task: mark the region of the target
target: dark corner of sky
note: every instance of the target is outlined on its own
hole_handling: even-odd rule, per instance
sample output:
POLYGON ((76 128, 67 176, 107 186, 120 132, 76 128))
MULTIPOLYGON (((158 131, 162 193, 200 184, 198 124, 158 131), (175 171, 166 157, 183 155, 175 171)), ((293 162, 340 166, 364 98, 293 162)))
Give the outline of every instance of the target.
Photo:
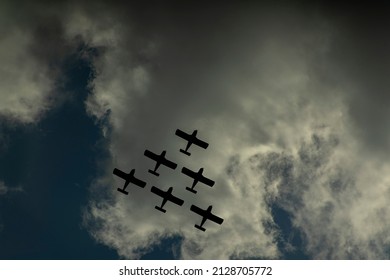
MULTIPOLYGON (((101 124, 107 120, 98 121, 86 113, 85 102, 90 92, 89 82, 95 74, 88 59, 99 54, 98 50, 89 48, 81 44, 78 50, 70 55, 62 62, 60 82, 56 90, 56 105, 46 113, 38 123, 31 125, 16 125, 4 119, 0 122, 3 146, 0 150, 0 177, 9 188, 22 188, 21 192, 10 192, 5 196, 0 196, 0 259, 120 259, 116 251, 96 241, 83 223, 83 214, 91 197, 102 197, 98 194, 91 193, 91 184, 94 179, 99 177, 103 167, 99 162, 104 162, 110 156, 108 150, 108 139, 102 135, 101 124)), ((181 241, 180 237, 165 238, 158 244, 141 254, 141 259, 176 259, 179 245, 181 241)))
MULTIPOLYGON (((106 143, 98 123, 86 113, 85 101, 89 93, 88 80, 95 75, 88 60, 81 57, 80 52, 84 45, 78 51, 70 55, 63 61, 61 82, 56 91, 58 98, 57 105, 45 114, 37 124, 29 125, 14 125, 4 120, 0 121, 2 137, 6 142, 0 153, 0 177, 6 186, 23 189, 18 192, 10 192, 5 196, 0 196, 0 259, 118 259, 116 252, 96 242, 82 223, 83 212, 91 195, 90 188, 93 179, 99 176, 100 167, 97 163, 109 156, 106 143)), ((96 56, 96 50, 84 50, 96 56)))

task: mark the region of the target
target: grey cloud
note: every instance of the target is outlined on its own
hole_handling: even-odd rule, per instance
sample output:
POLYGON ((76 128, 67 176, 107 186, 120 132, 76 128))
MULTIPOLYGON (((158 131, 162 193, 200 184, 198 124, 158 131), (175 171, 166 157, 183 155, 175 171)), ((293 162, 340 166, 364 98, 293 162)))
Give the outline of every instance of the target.
POLYGON ((272 153, 265 155, 258 155, 256 159, 260 172, 264 172, 265 187, 269 188, 276 182, 277 195, 270 200, 291 213, 294 226, 301 231, 307 245, 306 250, 313 258, 324 259, 382 259, 388 257, 388 249, 390 245, 388 236, 390 229, 385 223, 389 218, 389 208, 385 202, 389 197, 389 187, 383 184, 389 178, 379 178, 371 174, 376 174, 377 170, 364 163, 359 166, 352 163, 358 156, 350 154, 344 159, 345 148, 339 148, 338 139, 331 135, 327 135, 320 131, 313 134, 309 142, 302 144, 297 153, 286 154, 282 153, 272 153), (381 193, 386 197, 378 200, 377 193, 381 193), (365 176, 371 178, 366 181, 365 176), (379 226, 382 222, 386 226, 379 226), (361 218, 362 214, 365 218, 361 218))
POLYGON ((28 4, 19 6, 6 0, 1 10, 2 18, 1 32, 0 55, 2 63, 0 70, 2 78, 0 84, 0 97, 1 101, 0 110, 0 114, 9 120, 25 123, 32 123, 38 119, 52 106, 53 94, 53 90, 56 85, 56 78, 58 78, 59 61, 65 56, 60 51, 62 43, 55 38, 60 33, 53 26, 60 26, 60 24, 54 24, 57 20, 50 21, 52 27, 47 26, 47 17, 43 18, 39 15, 37 7, 28 4), (48 32, 51 28, 52 32, 48 32))
MULTIPOLYGON (((189 11, 181 7, 148 9, 144 6, 135 8, 139 13, 130 13, 129 20, 119 17, 97 30, 94 15, 88 14, 92 46, 103 46, 105 52, 94 61, 98 76, 91 83, 95 91, 86 104, 89 112, 97 117, 109 116, 110 123, 109 134, 112 161, 108 166, 102 189, 122 183, 109 174, 113 167, 147 170, 150 164, 142 155, 143 149, 176 151, 170 154, 181 165, 204 166, 218 182, 218 187, 196 200, 180 191, 186 201, 207 205, 212 202, 227 222, 221 228, 211 228, 207 235, 201 236, 184 226, 191 216, 177 213, 164 217, 164 224, 159 220, 142 195, 134 189, 134 199, 126 200, 113 194, 107 203, 97 201, 91 204, 88 221, 98 220, 101 226, 91 231, 98 240, 116 249, 124 257, 138 257, 140 249, 146 250, 165 236, 178 235, 182 237, 181 258, 281 257, 276 244, 278 232, 269 208, 270 203, 276 203, 291 214, 294 226, 303 233, 308 254, 315 258, 385 258, 388 227, 381 227, 381 220, 389 211, 384 201, 372 199, 377 196, 387 197, 386 178, 375 177, 377 167, 387 170, 388 163, 371 156, 366 141, 374 131, 381 143, 385 135, 371 127, 367 135, 360 134, 365 125, 354 111, 361 112, 363 118, 368 111, 359 109, 362 100, 373 102, 386 101, 361 91, 377 81, 383 83, 383 68, 375 66, 376 75, 374 79, 359 67, 365 63, 350 58, 364 54, 372 58, 370 45, 350 51, 361 39, 356 36, 359 25, 354 24, 355 14, 335 13, 332 7, 323 11, 318 6, 246 7, 235 9, 230 6, 219 11, 213 8, 203 11, 195 8, 189 11), (191 162, 181 158, 176 149, 183 144, 172 136, 176 127, 199 130, 211 145, 207 153, 195 154, 191 162), (142 213, 150 218, 146 221, 137 218, 142 213), (365 190, 367 182, 376 186, 365 190), (360 211, 365 211, 365 219, 361 218, 360 211), (339 15, 346 16, 344 22, 339 15)), ((164 173, 166 179, 150 183, 182 186, 186 184, 184 179, 164 173)), ((378 40, 377 34, 366 37, 378 40)), ((383 116, 384 111, 378 110, 378 116, 383 116)), ((140 176, 147 177, 147 173, 141 171, 140 176)))
MULTIPOLYGON (((133 59, 134 54, 128 51, 126 43, 138 34, 119 24, 110 25, 111 30, 95 34, 106 50, 94 63, 98 75, 91 83, 95 91, 87 103, 89 112, 97 117, 104 116, 109 109, 112 128, 110 147, 112 162, 107 167, 107 179, 102 179, 105 183, 97 183, 97 188, 105 189, 109 186, 121 184, 120 180, 112 179, 111 170, 115 167, 141 170, 139 176, 153 181, 149 184, 184 186, 188 183, 185 179, 165 172, 160 181, 154 180, 145 172, 151 163, 141 155, 145 148, 157 151, 167 149, 172 159, 182 165, 192 167, 203 166, 218 183, 216 188, 201 190, 206 194, 195 198, 178 188, 178 194, 191 204, 206 205, 213 204, 217 212, 227 220, 222 227, 216 227, 211 224, 206 235, 199 235, 188 222, 195 218, 189 213, 172 212, 170 216, 164 214, 164 222, 151 206, 158 201, 134 188, 132 197, 121 197, 113 193, 108 202, 93 202, 89 211, 86 215, 88 224, 96 218, 99 226, 92 230, 93 235, 100 241, 116 249, 123 257, 138 258, 140 249, 146 250, 160 239, 167 236, 178 235, 182 237, 181 258, 248 258, 253 257, 280 258, 276 243, 277 232, 272 229, 273 221, 266 200, 277 193, 275 189, 267 190, 262 182, 262 173, 246 163, 234 172, 233 178, 227 177, 225 171, 232 156, 242 160, 261 150, 279 150, 283 148, 293 148, 304 137, 313 124, 309 116, 321 124, 321 114, 325 113, 330 116, 329 122, 338 117, 338 107, 329 112, 325 112, 335 104, 320 102, 310 95, 309 90, 316 83, 309 80, 306 56, 299 48, 308 48, 301 41, 318 46, 318 36, 315 32, 316 28, 324 30, 321 20, 315 27, 307 28, 304 19, 299 16, 289 18, 293 31, 303 30, 298 38, 283 38, 282 31, 286 27, 275 19, 252 19, 242 24, 244 14, 226 13, 222 20, 208 30, 201 24, 184 21, 183 26, 174 26, 159 33, 161 26, 156 27, 159 38, 152 36, 145 43, 145 48, 153 44, 157 49, 145 60, 133 59), (183 143, 173 135, 177 127, 190 130, 198 128, 202 137, 210 142, 210 148, 205 152, 194 153, 191 159, 182 158, 177 150, 183 143), (138 87, 134 79, 141 79, 144 86, 138 87), (225 31, 230 27, 234 27, 231 33, 225 31), (135 75, 137 70, 144 74, 140 76, 135 75), (321 109, 317 104, 326 105, 321 109), (298 127, 301 132, 294 134, 298 127)), ((90 27, 94 30, 94 19, 89 18, 90 27)), ((90 42, 99 42, 92 38, 90 42)))
MULTIPOLYGON (((23 59, 26 65, 21 71, 8 71, 2 84, 2 105, 0 110, 29 123, 51 106, 48 97, 58 74, 56 70, 50 75, 41 75, 82 42, 97 52, 92 56, 85 52, 96 72, 90 83, 92 92, 85 104, 87 112, 98 119, 107 121, 102 127, 109 142, 110 157, 104 164, 103 174, 91 188, 93 195, 84 219, 95 239, 117 250, 123 258, 137 258, 164 237, 181 236, 180 258, 241 258, 254 257, 275 258, 282 257, 277 247, 278 231, 270 211, 270 205, 275 202, 292 215, 294 225, 305 237, 307 254, 315 258, 384 258, 389 227, 380 221, 388 219, 388 160, 371 151, 387 152, 386 106, 387 42, 381 36, 387 29, 386 10, 370 10, 365 21, 360 21, 363 14, 318 4, 228 4, 223 7, 171 2, 153 6, 141 3, 126 4, 99 2, 77 4, 70 2, 55 6, 37 5, 33 9, 36 21, 32 27, 22 25, 33 21, 31 15, 20 21, 4 39, 0 53, 9 69, 14 69, 17 59, 23 59), (202 205, 214 204, 216 212, 226 219, 222 227, 210 225, 206 235, 199 235, 193 228, 195 217, 188 211, 172 211, 172 215, 159 216, 153 207, 160 200, 140 190, 131 189, 131 197, 121 197, 113 187, 123 183, 111 174, 114 167, 128 171, 135 167, 139 176, 160 187, 175 186, 186 202, 202 205), (183 176, 163 171, 160 181, 150 177, 146 171, 152 163, 142 156, 145 148, 158 152, 167 149, 169 156, 181 166, 195 168, 203 167, 217 183, 214 189, 204 189, 196 199, 179 188, 189 183, 183 176), (198 151, 188 160, 177 151, 184 143, 173 134, 177 127, 188 130, 199 129, 201 137, 211 144, 207 151, 198 151), (18 91, 16 98, 11 98, 5 92, 18 91)), ((14 21, 8 17, 2 17, 9 26, 14 21)))
POLYGON ((389 136, 386 121, 389 117, 388 113, 389 95, 387 94, 389 86, 389 68, 390 64, 389 46, 390 42, 387 35, 389 28, 389 17, 390 7, 386 4, 364 6, 358 5, 353 9, 343 7, 326 10, 329 16, 339 28, 333 30, 333 38, 327 59, 324 63, 325 68, 317 67, 322 75, 334 83, 342 83, 346 85, 345 99, 348 104, 348 113, 352 118, 350 123, 356 126, 356 134, 366 145, 370 153, 376 152, 376 156, 381 156, 382 152, 389 150, 389 136))

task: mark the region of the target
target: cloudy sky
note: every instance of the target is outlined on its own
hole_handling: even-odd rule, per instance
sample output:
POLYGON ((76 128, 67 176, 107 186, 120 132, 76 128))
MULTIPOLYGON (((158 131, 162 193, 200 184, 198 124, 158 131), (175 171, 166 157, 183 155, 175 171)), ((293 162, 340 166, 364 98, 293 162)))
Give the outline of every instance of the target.
POLYGON ((0 259, 390 259, 390 253, 390 59, 390 11, 386 5, 333 5, 310 1, 268 1, 202 4, 191 1, 133 1, 125 4, 118 1, 33 1, 2 1, 0 7, 0 259), (203 167, 205 175, 216 182, 212 188, 200 185, 196 195, 184 190, 192 181, 180 172, 183 166, 193 170, 203 167), (166 149, 168 158, 178 164, 176 171, 161 167, 159 178, 147 172, 155 163, 143 155, 145 148, 159 154, 166 149), (187 132, 197 129, 199 138, 210 144, 206 150, 193 146, 190 158, 179 152, 186 142, 174 134, 177 128, 187 132), (192 204, 204 208, 213 205, 213 212, 224 219, 222 226, 206 221, 206 233, 193 228, 202 218, 189 210, 192 204), (185 201, 182 207, 167 202, 165 215, 153 208, 162 200, 149 191, 153 185, 165 190, 173 186, 173 193, 185 201), (144 189, 129 185, 127 196, 117 191, 124 181, 112 174, 114 167, 127 172, 134 168, 137 177, 148 183, 144 189))

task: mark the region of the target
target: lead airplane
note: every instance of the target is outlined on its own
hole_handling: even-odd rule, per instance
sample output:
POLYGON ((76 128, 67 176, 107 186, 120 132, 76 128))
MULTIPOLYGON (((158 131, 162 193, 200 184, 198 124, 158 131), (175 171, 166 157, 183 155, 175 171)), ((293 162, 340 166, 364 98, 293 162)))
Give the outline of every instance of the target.
POLYGON ((155 210, 156 209, 164 213, 167 211, 164 209, 163 208, 167 201, 169 201, 180 206, 182 206, 184 202, 183 200, 171 194, 173 189, 171 186, 167 191, 164 191, 154 186, 152 186, 151 191, 152 192, 159 196, 163 198, 163 200, 161 206, 155 206, 155 210))
POLYGON ((120 188, 116 189, 120 192, 126 195, 128 195, 128 193, 126 190, 127 187, 129 183, 132 183, 139 187, 144 188, 146 184, 145 182, 139 179, 138 179, 134 176, 135 170, 136 169, 132 169, 129 173, 126 173, 114 167, 113 174, 125 180, 125 183, 122 189, 120 188))
POLYGON ((148 172, 156 176, 159 176, 159 173, 156 172, 159 167, 161 164, 166 166, 174 170, 177 166, 177 164, 167 159, 166 160, 165 154, 166 156, 166 152, 165 150, 159 155, 156 154, 148 150, 145 150, 144 155, 157 162, 156 163, 154 170, 149 169, 148 172))
POLYGON ((197 133, 197 130, 194 130, 192 134, 188 134, 178 129, 177 129, 175 133, 178 136, 188 141, 187 145, 185 149, 186 150, 180 149, 180 153, 181 152, 189 156, 192 154, 188 152, 188 150, 192 144, 194 144, 204 149, 206 149, 207 148, 209 144, 203 141, 196 137, 197 133))
POLYGON ((194 205, 191 205, 190 210, 199 215, 202 216, 202 220, 199 226, 196 223, 194 227, 202 231, 206 231, 206 230, 203 226, 206 221, 206 220, 210 220, 218 224, 222 224, 224 220, 222 218, 215 215, 211 213, 212 207, 211 205, 205 210, 198 207, 194 205))
POLYGON ((198 172, 195 172, 186 168, 187 167, 183 167, 181 172, 186 175, 194 179, 193 183, 191 188, 187 187, 185 189, 193 193, 197 193, 197 191, 193 189, 197 183, 200 182, 211 187, 213 186, 215 182, 208 178, 202 175, 204 169, 202 168, 200 168, 198 172))

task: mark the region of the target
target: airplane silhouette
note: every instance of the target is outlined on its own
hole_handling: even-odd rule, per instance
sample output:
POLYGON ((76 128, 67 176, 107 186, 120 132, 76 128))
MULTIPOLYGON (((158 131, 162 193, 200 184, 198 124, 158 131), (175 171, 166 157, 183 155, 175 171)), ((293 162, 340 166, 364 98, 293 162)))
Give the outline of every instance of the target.
POLYGON ((163 198, 163 200, 161 206, 155 206, 155 210, 156 209, 164 213, 167 211, 164 209, 163 208, 166 202, 169 201, 170 201, 180 206, 182 206, 184 202, 183 200, 171 194, 173 189, 171 186, 167 191, 164 191, 154 186, 152 186, 151 191, 152 192, 159 196, 163 198))
POLYGON ((197 183, 200 182, 211 187, 213 186, 215 182, 210 179, 209 179, 202 175, 204 169, 202 168, 200 168, 198 172, 195 172, 190 170, 185 167, 183 167, 181 172, 186 175, 194 179, 193 183, 191 188, 187 187, 185 189, 193 193, 197 193, 197 191, 193 189, 197 183))
POLYGON ((114 167, 113 174, 121 178, 126 181, 125 182, 124 186, 121 190, 121 188, 116 189, 120 192, 126 195, 128 195, 128 192, 126 191, 125 190, 129 183, 132 183, 138 186, 139 187, 144 188, 146 184, 145 182, 141 180, 134 177, 135 169, 132 169, 128 174, 114 167))
POLYGON ((177 165, 177 164, 165 158, 166 153, 165 149, 160 155, 155 154, 152 152, 148 150, 145 150, 144 155, 157 162, 156 163, 154 170, 149 169, 148 172, 156 176, 159 176, 159 173, 156 172, 160 165, 162 164, 172 169, 176 169, 177 165))
POLYGON ((209 144, 201 140, 196 137, 197 133, 197 130, 194 130, 192 134, 188 134, 178 129, 177 129, 175 133, 178 136, 188 141, 186 148, 184 149, 186 150, 180 149, 180 153, 181 152, 189 156, 192 154, 188 152, 188 150, 192 144, 194 144, 204 149, 206 149, 207 148, 209 144))
POLYGON ((194 205, 191 205, 190 210, 199 215, 202 216, 202 220, 199 226, 196 223, 194 227, 202 231, 206 231, 206 230, 203 226, 206 221, 206 220, 210 220, 218 224, 222 224, 224 220, 221 218, 211 213, 212 207, 211 205, 205 210, 198 207, 194 205))

